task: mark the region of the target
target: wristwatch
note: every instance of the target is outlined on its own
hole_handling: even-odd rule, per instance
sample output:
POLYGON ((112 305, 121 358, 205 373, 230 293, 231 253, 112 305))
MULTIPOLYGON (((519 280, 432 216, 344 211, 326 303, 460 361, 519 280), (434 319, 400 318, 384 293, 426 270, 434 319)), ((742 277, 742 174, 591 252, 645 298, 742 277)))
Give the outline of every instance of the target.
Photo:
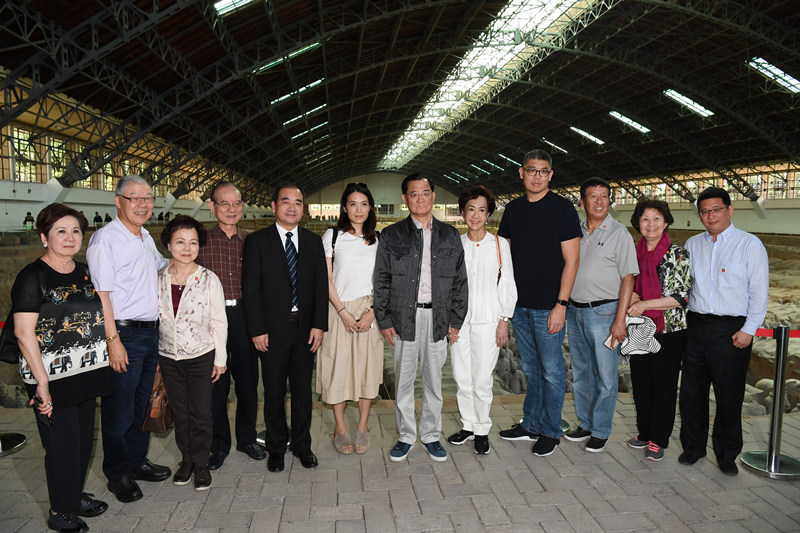
POLYGON ((567 300, 559 299, 558 298, 557 303, 567 308, 569 307, 569 301, 567 300))
POLYGON ((509 321, 509 317, 503 316, 500 317, 500 318, 503 322, 507 322, 509 321))

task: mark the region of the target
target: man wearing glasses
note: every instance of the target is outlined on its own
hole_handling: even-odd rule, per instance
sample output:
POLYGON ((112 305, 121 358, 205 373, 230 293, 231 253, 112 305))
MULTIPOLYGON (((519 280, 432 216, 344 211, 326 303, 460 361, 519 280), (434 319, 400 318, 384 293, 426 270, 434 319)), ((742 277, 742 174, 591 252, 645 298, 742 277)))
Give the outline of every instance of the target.
POLYGON ((440 443, 442 402, 441 388, 443 367, 447 354, 447 341, 456 342, 467 312, 468 288, 463 246, 458 232, 455 228, 434 218, 432 212, 435 196, 433 183, 425 175, 413 174, 406 177, 401 185, 402 197, 410 212, 409 217, 386 228, 381 234, 376 259, 373 281, 375 319, 384 337, 394 348, 394 368, 396 380, 396 422, 399 438, 390 452, 390 460, 397 462, 405 459, 416 442, 417 430, 415 415, 415 383, 418 361, 421 366, 422 388, 422 411, 419 424, 420 439, 432 460, 442 462, 447 460, 447 452, 440 443))
POLYGON ((709 424, 709 388, 713 385, 716 402, 716 411, 712 436, 713 447, 720 470, 727 475, 736 476, 738 471, 735 461, 743 446, 741 417, 746 375, 752 348, 752 338, 766 316, 769 285, 769 268, 766 250, 758 238, 734 227, 730 219, 734 210, 728 191, 711 186, 700 193, 697 204, 701 222, 707 231, 687 239, 686 248, 690 255, 693 285, 688 304, 686 345, 683 356, 679 402, 681 421, 680 439, 684 452, 677 458, 680 464, 691 465, 706 455, 709 424))
POLYGON ((525 154, 523 166, 518 170, 525 189, 525 195, 515 199, 506 206, 497 234, 510 240, 514 272, 525 273, 515 277, 518 293, 518 298, 512 321, 514 333, 521 356, 522 368, 527 380, 527 389, 523 407, 523 420, 511 428, 500 432, 500 437, 506 440, 536 441, 531 450, 536 456, 547 456, 553 453, 560 442, 561 431, 561 413, 565 392, 565 368, 562 348, 566 310, 579 265, 581 229, 576 209, 569 201, 549 190, 549 183, 553 176, 552 159, 549 153, 539 148, 525 154))
POLYGON ((244 244, 247 232, 237 226, 243 215, 243 204, 240 191, 232 182, 220 181, 211 190, 209 205, 211 212, 218 220, 217 225, 208 231, 206 244, 201 248, 196 262, 217 274, 222 283, 224 293, 228 323, 228 337, 227 344, 229 373, 223 374, 213 387, 212 396, 213 435, 209 465, 211 471, 221 467, 230 450, 231 437, 227 406, 230 389, 230 376, 233 376, 237 400, 235 426, 237 449, 255 460, 263 460, 267 455, 256 443, 257 390, 259 377, 259 356, 247 334, 244 308, 242 304, 242 261, 244 244))
POLYGON ((103 470, 108 480, 108 488, 122 503, 142 499, 142 492, 135 480, 162 481, 171 475, 170 468, 151 463, 147 458, 150 434, 142 430, 146 406, 152 390, 158 358, 158 271, 169 264, 158 252, 151 236, 143 226, 151 217, 154 205, 153 191, 144 179, 134 174, 120 178, 115 192, 116 218, 92 234, 86 254, 93 282, 102 301, 109 363, 114 372, 112 376, 113 395, 102 399, 101 410, 104 458, 103 470))

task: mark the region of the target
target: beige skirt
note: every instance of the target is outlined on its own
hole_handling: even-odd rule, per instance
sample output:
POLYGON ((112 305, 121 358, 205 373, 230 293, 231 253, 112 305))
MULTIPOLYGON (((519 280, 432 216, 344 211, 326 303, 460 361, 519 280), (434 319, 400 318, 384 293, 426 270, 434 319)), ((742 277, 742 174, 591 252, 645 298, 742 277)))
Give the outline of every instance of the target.
MULTIPOLYGON (((329 303, 329 319, 328 330, 325 334, 317 357, 316 370, 316 392, 320 393, 323 401, 330 404, 336 404, 345 401, 355 401, 361 398, 375 398, 378 394, 379 386, 383 381, 383 356, 384 348, 381 334, 375 321, 369 331, 349 333, 333 305, 329 303)), ((356 300, 343 303, 345 309, 357 318, 372 305, 373 297, 369 295, 356 300)))

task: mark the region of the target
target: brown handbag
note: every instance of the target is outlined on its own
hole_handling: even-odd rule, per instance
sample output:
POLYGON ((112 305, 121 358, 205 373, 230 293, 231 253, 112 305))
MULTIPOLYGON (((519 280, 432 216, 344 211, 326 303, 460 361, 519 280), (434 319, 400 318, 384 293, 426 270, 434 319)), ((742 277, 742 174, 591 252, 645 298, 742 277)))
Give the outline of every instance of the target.
POLYGON ((174 416, 164 384, 161 373, 160 366, 158 366, 156 372, 152 392, 146 408, 145 417, 142 428, 145 432, 162 433, 167 432, 173 424, 174 420, 174 416))

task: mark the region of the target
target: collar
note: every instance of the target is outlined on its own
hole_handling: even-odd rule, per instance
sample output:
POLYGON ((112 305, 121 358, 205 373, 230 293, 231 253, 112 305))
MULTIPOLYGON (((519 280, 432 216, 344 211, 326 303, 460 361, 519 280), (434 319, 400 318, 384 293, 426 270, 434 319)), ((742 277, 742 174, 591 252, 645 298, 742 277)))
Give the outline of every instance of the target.
POLYGON ((290 229, 285 229, 280 225, 276 221, 275 226, 278 232, 280 238, 282 242, 285 242, 286 234, 291 231, 293 236, 293 239, 298 236, 298 225, 290 229))
POLYGON ((215 225, 214 227, 208 230, 209 233, 213 233, 218 234, 218 236, 227 240, 237 238, 242 241, 246 238, 247 232, 243 229, 237 225, 237 232, 233 236, 229 238, 227 234, 223 231, 219 225, 215 225))
MULTIPOLYGON (((414 225, 417 229, 423 229, 423 226, 421 222, 414 217, 413 215, 409 215, 409 217, 412 221, 414 225)), ((431 218, 430 223, 428 227, 424 229, 432 230, 434 217, 431 214, 431 218)))
MULTIPOLYGON (((733 235, 736 230, 732 221, 730 224, 724 231, 717 235, 717 238, 725 241, 733 235)), ((715 240, 711 236, 707 230, 704 235, 707 241, 713 244, 715 240)))
POLYGON ((116 225, 118 230, 121 230, 125 236, 131 239, 135 239, 144 241, 149 236, 149 232, 147 230, 143 225, 141 228, 141 237, 131 232, 120 219, 119 216, 116 216, 109 225, 116 225))
MULTIPOLYGON (((610 213, 609 211, 603 221, 595 230, 607 230, 611 224, 614 220, 610 213)), ((588 224, 588 219, 581 222, 581 228, 589 235, 588 224)))

